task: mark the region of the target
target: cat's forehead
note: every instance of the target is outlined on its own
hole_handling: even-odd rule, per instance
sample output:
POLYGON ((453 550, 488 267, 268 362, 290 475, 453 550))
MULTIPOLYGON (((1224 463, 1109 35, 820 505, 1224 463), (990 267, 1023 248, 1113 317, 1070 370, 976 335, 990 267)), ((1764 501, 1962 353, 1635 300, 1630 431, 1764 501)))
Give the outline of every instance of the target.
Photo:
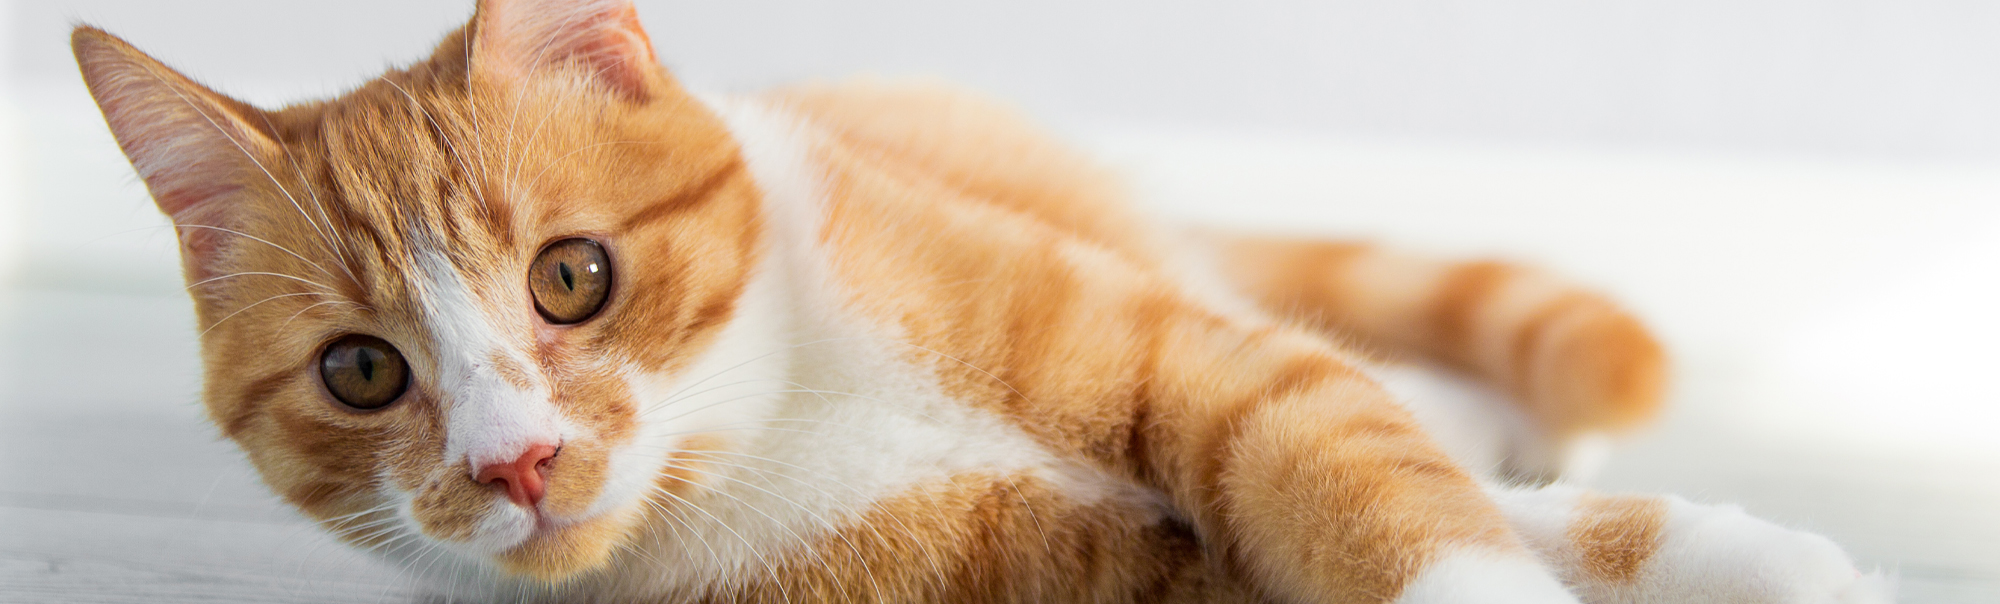
POLYGON ((455 258, 472 251, 486 251, 512 238, 514 192, 493 184, 505 170, 506 153, 490 149, 469 117, 463 93, 404 86, 383 80, 334 101, 296 109, 284 159, 305 194, 270 200, 288 210, 297 196, 309 211, 280 213, 296 221, 329 223, 320 229, 353 235, 352 251, 389 263, 409 264, 425 249, 455 258))

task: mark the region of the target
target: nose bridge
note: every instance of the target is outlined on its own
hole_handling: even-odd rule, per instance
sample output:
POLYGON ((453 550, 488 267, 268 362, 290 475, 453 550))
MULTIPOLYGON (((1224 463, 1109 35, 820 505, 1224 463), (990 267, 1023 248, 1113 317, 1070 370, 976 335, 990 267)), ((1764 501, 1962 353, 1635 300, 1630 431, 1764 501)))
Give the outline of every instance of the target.
POLYGON ((521 370, 504 368, 490 362, 470 363, 457 387, 448 387, 450 402, 446 405, 447 455, 450 461, 464 460, 475 475, 483 467, 515 461, 525 451, 537 445, 556 446, 561 442, 560 423, 557 410, 548 400, 545 387, 538 383, 522 384, 519 376, 509 376, 521 370))
POLYGON ((421 293, 424 319, 435 343, 439 392, 445 417, 447 463, 465 462, 474 475, 483 467, 514 461, 532 446, 561 444, 559 412, 550 401, 547 381, 515 341, 506 337, 494 305, 482 304, 468 285, 466 278, 443 255, 431 249, 416 254, 416 287, 421 293))

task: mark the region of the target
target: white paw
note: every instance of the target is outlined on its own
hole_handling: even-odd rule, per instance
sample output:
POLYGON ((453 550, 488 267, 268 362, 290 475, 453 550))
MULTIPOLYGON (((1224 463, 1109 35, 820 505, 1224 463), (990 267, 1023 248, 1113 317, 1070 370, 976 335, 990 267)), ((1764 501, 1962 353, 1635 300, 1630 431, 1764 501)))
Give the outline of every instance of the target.
POLYGON ((1668 498, 1670 509, 1658 550, 1636 579, 1641 585, 1615 590, 1620 593, 1586 593, 1585 599, 1592 602, 1755 604, 1886 604, 1893 601, 1891 582, 1878 575, 1860 573, 1843 550, 1825 537, 1789 529, 1752 517, 1737 507, 1695 505, 1679 498, 1668 498))
POLYGON ((1574 604, 1578 602, 1540 563, 1525 555, 1514 557, 1463 551, 1429 565, 1403 589, 1395 604, 1574 604))

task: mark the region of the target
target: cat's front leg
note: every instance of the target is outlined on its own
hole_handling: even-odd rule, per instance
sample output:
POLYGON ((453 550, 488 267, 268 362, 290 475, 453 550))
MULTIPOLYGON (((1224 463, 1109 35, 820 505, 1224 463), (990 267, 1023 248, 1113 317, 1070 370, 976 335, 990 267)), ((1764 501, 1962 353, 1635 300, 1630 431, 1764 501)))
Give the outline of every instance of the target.
POLYGON ((1788 529, 1751 516, 1738 507, 1695 504, 1675 496, 1605 495, 1574 487, 1559 486, 1536 490, 1495 491, 1494 495, 1516 530, 1583 600, 1591 604, 1886 604, 1892 600, 1887 582, 1877 575, 1863 575, 1839 547, 1822 536, 1788 529))
POLYGON ((1573 604, 1578 602, 1522 541, 1471 474, 1451 461, 1409 414, 1344 356, 1312 337, 1283 330, 1245 330, 1204 316, 1168 317, 1156 323, 1156 343, 1128 450, 1144 476, 1167 492, 1226 565, 1271 600, 1285 602, 1436 604, 1573 604))

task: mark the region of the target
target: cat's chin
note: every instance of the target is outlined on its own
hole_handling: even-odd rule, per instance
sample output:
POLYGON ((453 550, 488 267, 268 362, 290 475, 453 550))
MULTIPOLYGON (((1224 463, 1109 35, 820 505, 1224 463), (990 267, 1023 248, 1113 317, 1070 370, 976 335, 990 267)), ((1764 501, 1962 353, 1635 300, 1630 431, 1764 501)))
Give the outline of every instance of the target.
POLYGON ((494 561, 507 573, 549 583, 563 582, 603 566, 609 561, 619 541, 629 534, 629 525, 636 521, 635 514, 611 513, 577 522, 558 525, 546 525, 534 531, 524 542, 494 557, 494 561))

